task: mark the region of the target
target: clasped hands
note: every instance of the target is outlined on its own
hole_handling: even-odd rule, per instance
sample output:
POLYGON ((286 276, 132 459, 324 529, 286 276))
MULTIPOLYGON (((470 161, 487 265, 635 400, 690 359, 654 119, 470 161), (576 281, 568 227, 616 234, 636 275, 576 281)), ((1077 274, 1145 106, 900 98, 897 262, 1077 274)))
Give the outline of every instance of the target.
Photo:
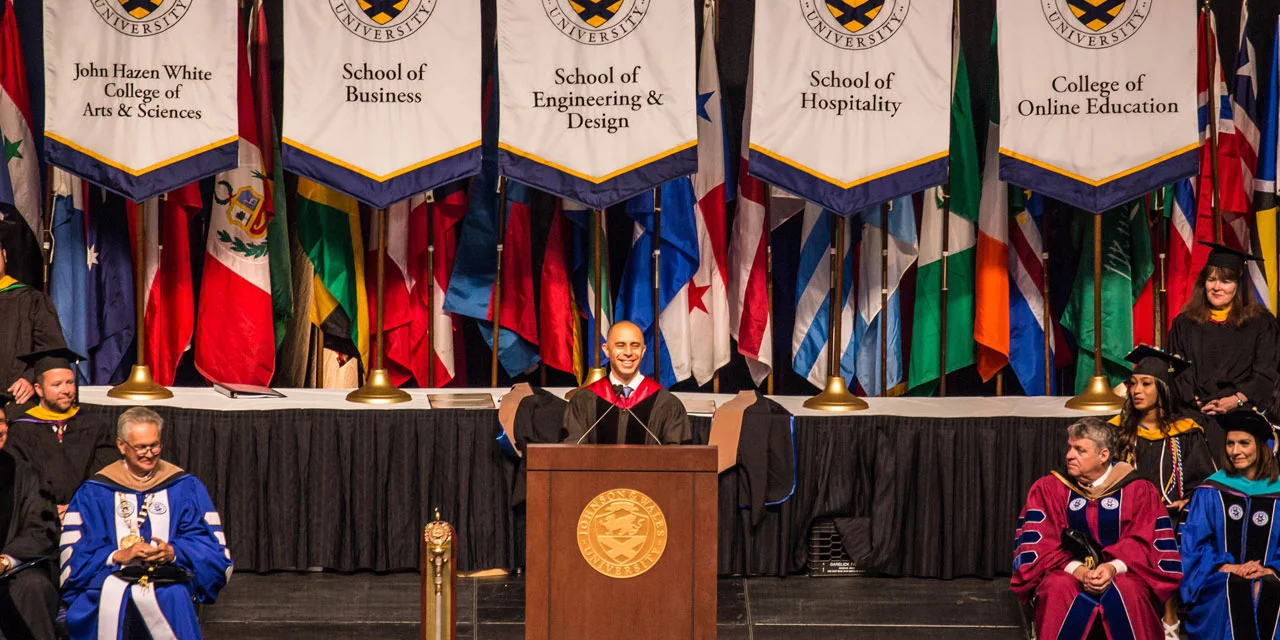
POLYGON ((176 555, 174 548, 159 538, 153 538, 151 543, 140 541, 127 548, 116 551, 112 556, 112 561, 117 564, 125 565, 136 562, 140 562, 159 565, 174 562, 176 555))
POLYGON ((1268 576, 1276 577, 1277 575, 1274 570, 1263 565, 1258 561, 1254 560, 1241 564, 1223 564, 1218 571, 1235 575, 1241 578, 1250 580, 1262 578, 1268 576))
POLYGON ((1082 585, 1085 591, 1093 595, 1099 595, 1110 586, 1116 574, 1116 567, 1108 563, 1104 563, 1091 570, 1082 565, 1074 570, 1073 575, 1082 585))
POLYGON ((1196 402, 1203 413, 1207 415, 1219 415, 1227 413, 1241 407, 1248 400, 1242 393, 1237 393, 1230 396, 1202 402, 1196 397, 1196 402))

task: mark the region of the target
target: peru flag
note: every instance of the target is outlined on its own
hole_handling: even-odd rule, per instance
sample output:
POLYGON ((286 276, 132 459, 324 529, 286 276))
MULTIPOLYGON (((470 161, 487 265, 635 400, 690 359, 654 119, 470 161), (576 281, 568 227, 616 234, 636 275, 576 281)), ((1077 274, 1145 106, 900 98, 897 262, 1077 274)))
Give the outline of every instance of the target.
POLYGON ((772 371, 772 322, 768 289, 769 229, 766 209, 767 185, 748 173, 748 147, 752 80, 747 78, 748 91, 743 128, 738 188, 738 203, 728 251, 728 301, 730 334, 738 341, 738 351, 745 357, 754 382, 759 386, 772 371))
POLYGON ((144 321, 146 330, 144 350, 147 362, 157 382, 165 386, 172 385, 183 353, 190 347, 195 320, 188 228, 190 218, 199 213, 203 205, 198 185, 194 183, 142 204, 128 203, 131 227, 140 223, 144 225, 146 244, 143 250, 145 309, 144 321))
POLYGON ((196 335, 196 369, 211 382, 269 385, 275 370, 275 346, 269 252, 267 234, 270 211, 256 113, 254 108, 246 56, 242 45, 239 68, 239 161, 237 169, 216 175, 199 304, 199 324, 196 335))

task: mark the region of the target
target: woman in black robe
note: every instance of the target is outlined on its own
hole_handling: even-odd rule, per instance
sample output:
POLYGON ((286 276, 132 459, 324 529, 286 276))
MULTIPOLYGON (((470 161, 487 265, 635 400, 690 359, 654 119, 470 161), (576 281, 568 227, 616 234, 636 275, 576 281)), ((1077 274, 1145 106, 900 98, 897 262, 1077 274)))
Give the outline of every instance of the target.
MULTIPOLYGON (((1173 522, 1180 522, 1180 513, 1186 506, 1194 489, 1217 470, 1204 428, 1193 412, 1175 412, 1169 383, 1171 376, 1186 369, 1189 364, 1181 358, 1146 345, 1140 345, 1125 358, 1136 365, 1127 383, 1127 397, 1121 414, 1111 419, 1110 424, 1116 428, 1120 445, 1117 458, 1134 466, 1139 476, 1153 483, 1158 489, 1173 522)), ((1165 603, 1163 619, 1167 629, 1178 626, 1177 601, 1175 596, 1165 603)))
MULTIPOLYGON (((1249 284, 1244 278, 1246 261, 1259 259, 1245 253, 1209 243, 1212 248, 1205 266, 1198 275, 1192 296, 1182 311, 1173 321, 1169 336, 1169 351, 1190 362, 1189 368, 1174 377, 1172 386, 1175 398, 1181 408, 1196 409, 1211 417, 1254 405, 1265 409, 1276 387, 1280 358, 1275 317, 1262 305, 1253 299, 1249 284)), ((1214 424, 1208 428, 1210 445, 1215 452, 1223 447, 1223 432, 1214 424)))

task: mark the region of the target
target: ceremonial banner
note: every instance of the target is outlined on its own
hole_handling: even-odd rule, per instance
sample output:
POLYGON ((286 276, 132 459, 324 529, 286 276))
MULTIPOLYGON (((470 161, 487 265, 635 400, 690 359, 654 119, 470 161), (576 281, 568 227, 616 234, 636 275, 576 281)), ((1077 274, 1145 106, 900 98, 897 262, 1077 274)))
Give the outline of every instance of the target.
POLYGON ((1036 2, 999 2, 1000 176, 1005 181, 1095 213, 1118 206, 1160 186, 1196 173, 1197 159, 1195 2, 1188 0, 1158 3, 1151 0, 1104 1, 1098 0, 1040 0, 1036 2))
POLYGON ((786 51, 787 55, 755 55, 753 73, 749 163, 752 174, 844 216, 947 181, 952 52, 952 3, 948 0, 794 0, 757 3, 754 43, 757 53, 786 51))
POLYGON ((139 203, 237 165, 237 2, 201 0, 45 0, 44 9, 46 148, 49 162, 139 203))
POLYGON ((472 0, 412 0, 369 2, 362 0, 310 0, 284 3, 285 66, 282 145, 285 168, 380 208, 480 171, 481 123, 481 4, 472 0))
POLYGON ((692 6, 689 2, 637 0, 499 0, 497 30, 500 71, 500 168, 503 175, 594 208, 606 207, 697 169, 697 113, 695 27, 692 6))

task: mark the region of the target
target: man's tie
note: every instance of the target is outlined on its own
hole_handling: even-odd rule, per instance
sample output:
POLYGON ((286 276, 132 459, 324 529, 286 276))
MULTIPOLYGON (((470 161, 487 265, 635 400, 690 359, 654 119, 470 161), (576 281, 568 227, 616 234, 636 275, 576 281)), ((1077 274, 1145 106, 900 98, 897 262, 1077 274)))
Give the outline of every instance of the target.
POLYGON ((623 386, 621 390, 620 394, 623 399, 629 399, 630 395, 632 394, 633 390, 630 386, 623 386))

